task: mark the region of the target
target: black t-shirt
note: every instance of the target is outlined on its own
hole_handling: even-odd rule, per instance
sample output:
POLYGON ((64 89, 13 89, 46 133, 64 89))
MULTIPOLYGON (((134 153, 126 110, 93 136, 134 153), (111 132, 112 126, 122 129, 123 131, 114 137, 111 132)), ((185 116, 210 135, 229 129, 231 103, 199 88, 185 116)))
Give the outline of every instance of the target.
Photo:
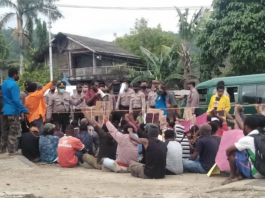
POLYGON ((109 158, 115 160, 116 160, 117 143, 115 139, 113 139, 113 138, 110 134, 105 132, 100 128, 96 126, 94 129, 97 133, 99 137, 99 151, 97 161, 98 163, 103 158, 109 158))
POLYGON ((163 142, 159 140, 155 140, 154 138, 150 138, 148 141, 148 146, 146 150, 146 154, 145 156, 146 162, 144 170, 144 174, 148 177, 152 179, 160 179, 165 177, 166 169, 166 163, 167 149, 167 145, 163 142))
POLYGON ((35 133, 27 132, 28 133, 24 133, 21 137, 21 147, 23 156, 27 158, 27 159, 31 161, 36 159, 40 157, 39 146, 39 133, 35 133))
POLYGON ((211 136, 206 136, 208 137, 202 137, 197 141, 196 146, 195 152, 199 152, 200 158, 200 162, 203 169, 207 172, 210 170, 215 163, 216 153, 217 155, 219 145, 215 138, 211 136))

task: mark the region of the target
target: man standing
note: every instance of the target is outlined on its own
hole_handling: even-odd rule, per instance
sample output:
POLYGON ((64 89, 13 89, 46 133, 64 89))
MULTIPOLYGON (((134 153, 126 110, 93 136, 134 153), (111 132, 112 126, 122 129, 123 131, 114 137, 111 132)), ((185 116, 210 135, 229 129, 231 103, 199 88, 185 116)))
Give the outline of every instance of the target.
MULTIPOLYGON (((25 100, 28 95, 29 94, 27 90, 28 86, 31 82, 30 81, 26 81, 25 83, 24 81, 24 91, 21 91, 20 94, 20 100, 23 105, 25 105, 25 100)), ((28 122, 25 118, 25 116, 22 112, 21 117, 21 125, 22 133, 24 133, 28 132, 28 127, 27 129, 28 122)))
POLYGON ((54 92, 55 94, 56 85, 55 85, 51 88, 50 89, 49 93, 44 96, 44 98, 46 102, 47 106, 49 103, 50 98, 53 96, 54 92))
POLYGON ((166 99, 167 96, 166 85, 165 83, 161 83, 160 86, 160 87, 157 93, 157 97, 155 101, 155 107, 156 109, 160 109, 164 111, 164 116, 167 116, 167 112, 166 99))
POLYGON ((148 95, 147 105, 147 109, 151 108, 155 108, 155 102, 157 98, 157 93, 159 85, 159 81, 153 80, 152 83, 152 89, 150 93, 148 95))
MULTIPOLYGON (((83 86, 81 84, 77 84, 76 87, 77 93, 71 96, 72 101, 75 103, 78 103, 76 102, 85 96, 85 94, 83 92, 83 86)), ((74 120, 78 121, 79 123, 84 117, 84 116, 82 112, 81 113, 81 108, 84 104, 85 103, 81 103, 81 104, 74 106, 74 120)))
POLYGON ((116 105, 116 110, 122 110, 121 116, 124 117, 125 114, 128 113, 131 99, 131 97, 134 92, 133 90, 129 88, 129 83, 127 82, 125 82, 125 88, 123 92, 119 94, 116 105))
POLYGON ((18 71, 16 68, 10 68, 8 72, 8 74, 9 78, 2 84, 2 90, 4 106, 3 121, 3 131, 1 137, 0 149, 0 153, 2 153, 6 152, 6 148, 8 149, 9 155, 15 154, 16 150, 17 142, 18 131, 20 130, 20 124, 19 117, 21 113, 28 113, 28 111, 22 103, 21 104, 20 97, 20 93, 19 88, 16 82, 17 81, 19 80, 19 76, 18 71))
POLYGON ((86 94, 86 104, 91 107, 91 106, 95 106, 97 101, 102 101, 102 99, 99 93, 98 94, 99 84, 97 81, 92 81, 91 84, 91 88, 86 94))
POLYGON ((54 122, 58 122, 61 127, 62 127, 62 131, 65 132, 66 126, 69 125, 69 117, 72 110, 72 105, 77 105, 83 102, 83 98, 81 98, 77 101, 75 101, 75 102, 71 99, 70 94, 71 93, 65 92, 66 86, 66 84, 63 80, 62 82, 57 84, 57 86, 58 92, 53 95, 49 101, 49 103, 47 109, 46 118, 46 122, 50 122, 52 116, 54 122))
POLYGON ((139 115, 139 114, 142 110, 142 115, 146 114, 145 113, 145 109, 146 105, 145 100, 145 94, 140 91, 139 90, 139 84, 135 83, 133 85, 133 89, 135 93, 134 93, 131 95, 130 106, 129 112, 133 114, 135 121, 136 119, 139 115))
POLYGON ((190 93, 187 100, 187 107, 190 107, 192 111, 192 113, 196 115, 197 116, 199 116, 199 112, 197 111, 199 111, 198 106, 199 108, 199 96, 198 92, 195 88, 195 82, 193 81, 189 81, 187 84, 190 90, 190 93))
POLYGON ((167 147, 165 143, 159 140, 158 141, 159 130, 158 126, 154 125, 151 125, 148 130, 148 135, 149 139, 145 138, 137 138, 132 132, 132 130, 129 130, 129 135, 132 141, 133 141, 144 146, 146 153, 145 155, 146 163, 145 165, 137 162, 133 161, 130 162, 129 169, 131 170, 131 174, 133 177, 137 177, 145 179, 160 179, 165 178, 166 168, 167 147))
POLYGON ((145 100, 147 101, 148 100, 148 96, 151 91, 150 89, 147 89, 147 82, 146 81, 142 81, 140 87, 141 85, 141 93, 142 91, 145 95, 145 100))

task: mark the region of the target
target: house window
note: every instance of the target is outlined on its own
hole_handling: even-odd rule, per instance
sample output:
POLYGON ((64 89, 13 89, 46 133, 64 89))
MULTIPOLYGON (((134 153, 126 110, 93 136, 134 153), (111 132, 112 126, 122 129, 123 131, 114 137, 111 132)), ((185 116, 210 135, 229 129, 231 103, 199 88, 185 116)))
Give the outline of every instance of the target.
POLYGON ((248 86, 243 86, 242 89, 242 103, 245 104, 255 104, 257 102, 256 97, 257 96, 256 91, 256 85, 246 85, 248 86))
POLYGON ((206 104, 207 98, 207 89, 198 89, 199 97, 199 104, 206 104))
POLYGON ((257 103, 260 104, 264 104, 265 102, 265 85, 257 85, 257 103))

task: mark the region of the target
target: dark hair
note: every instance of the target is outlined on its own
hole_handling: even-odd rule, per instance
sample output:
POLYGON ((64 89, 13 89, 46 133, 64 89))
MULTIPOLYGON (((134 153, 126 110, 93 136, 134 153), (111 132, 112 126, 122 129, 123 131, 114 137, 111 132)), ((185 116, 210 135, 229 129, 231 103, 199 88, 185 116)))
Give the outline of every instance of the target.
POLYGON ((67 125, 66 129, 65 130, 66 135, 74 135, 74 126, 72 125, 67 125))
POLYGON ((244 126, 248 126, 251 130, 254 130, 258 128, 258 121, 256 117, 254 116, 250 116, 246 117, 246 118, 244 122, 244 126))
POLYGON ((79 127, 80 131, 87 131, 87 124, 86 123, 82 123, 79 127))
POLYGON ((18 69, 13 67, 11 67, 10 69, 9 67, 8 74, 8 75, 10 78, 17 74, 18 74, 18 69))
POLYGON ((60 128, 60 126, 59 122, 54 121, 53 124, 55 125, 55 129, 58 125, 60 128))
POLYGON ((35 92, 37 89, 37 84, 33 82, 29 84, 26 89, 27 92, 35 92))
POLYGON ((175 124, 175 122, 169 122, 169 126, 172 128, 174 128, 175 124))
POLYGON ((195 87, 196 83, 194 81, 190 81, 186 84, 191 85, 194 87, 195 87))
POLYGON ((175 138, 175 132, 172 130, 166 130, 165 133, 165 137, 166 139, 175 138))
POLYGON ((48 135, 53 135, 54 133, 54 129, 49 130, 51 131, 45 131, 44 129, 43 134, 44 137, 48 135))
POLYGON ((103 124, 102 128, 104 132, 109 132, 108 127, 107 129, 106 124, 103 124))
POLYGON ((145 130, 145 128, 144 128, 146 124, 142 123, 141 125, 140 123, 140 130, 141 128, 144 132, 145 130))
POLYGON ((224 89, 225 88, 225 84, 224 81, 219 81, 217 84, 217 91, 220 89, 224 89))
POLYGON ((97 81, 92 81, 91 84, 91 86, 94 86, 96 82, 97 83, 99 82, 97 81))
POLYGON ((78 127, 79 127, 78 121, 74 120, 71 122, 71 125, 75 127, 75 128, 78 127))
POLYGON ((196 125, 195 125, 191 127, 189 131, 189 132, 193 134, 197 132, 199 129, 200 128, 196 125))
POLYGON ((216 122, 212 121, 214 122, 210 122, 209 125, 211 126, 212 130, 211 135, 217 134, 216 133, 218 129, 218 126, 216 122))
POLYGON ((221 120, 216 120, 212 121, 212 122, 216 123, 218 127, 222 128, 223 121, 221 120))
POLYGON ((137 83, 133 83, 133 88, 139 88, 141 86, 137 83))
MULTIPOLYGON (((123 127, 123 132, 124 134, 128 134, 129 133, 128 130, 130 128, 134 129, 131 125, 127 124, 123 127)), ((133 133, 136 133, 134 131, 133 129, 133 133)))

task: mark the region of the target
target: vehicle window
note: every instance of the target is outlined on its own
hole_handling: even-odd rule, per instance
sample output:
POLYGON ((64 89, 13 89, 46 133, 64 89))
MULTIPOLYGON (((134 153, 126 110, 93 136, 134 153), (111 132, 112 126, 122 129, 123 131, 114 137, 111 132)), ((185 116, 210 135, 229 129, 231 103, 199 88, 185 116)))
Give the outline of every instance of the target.
POLYGON ((207 94, 207 89, 199 89, 197 90, 199 94, 199 104, 206 104, 207 94))
POLYGON ((265 85, 257 85, 257 103, 260 104, 264 104, 265 102, 265 85))
POLYGON ((238 87, 227 87, 226 89, 228 94, 230 98, 230 102, 233 103, 238 103, 238 87))
POLYGON ((243 86, 242 89, 242 103, 245 104, 255 104, 257 102, 256 97, 256 85, 246 85, 248 86, 243 86))

